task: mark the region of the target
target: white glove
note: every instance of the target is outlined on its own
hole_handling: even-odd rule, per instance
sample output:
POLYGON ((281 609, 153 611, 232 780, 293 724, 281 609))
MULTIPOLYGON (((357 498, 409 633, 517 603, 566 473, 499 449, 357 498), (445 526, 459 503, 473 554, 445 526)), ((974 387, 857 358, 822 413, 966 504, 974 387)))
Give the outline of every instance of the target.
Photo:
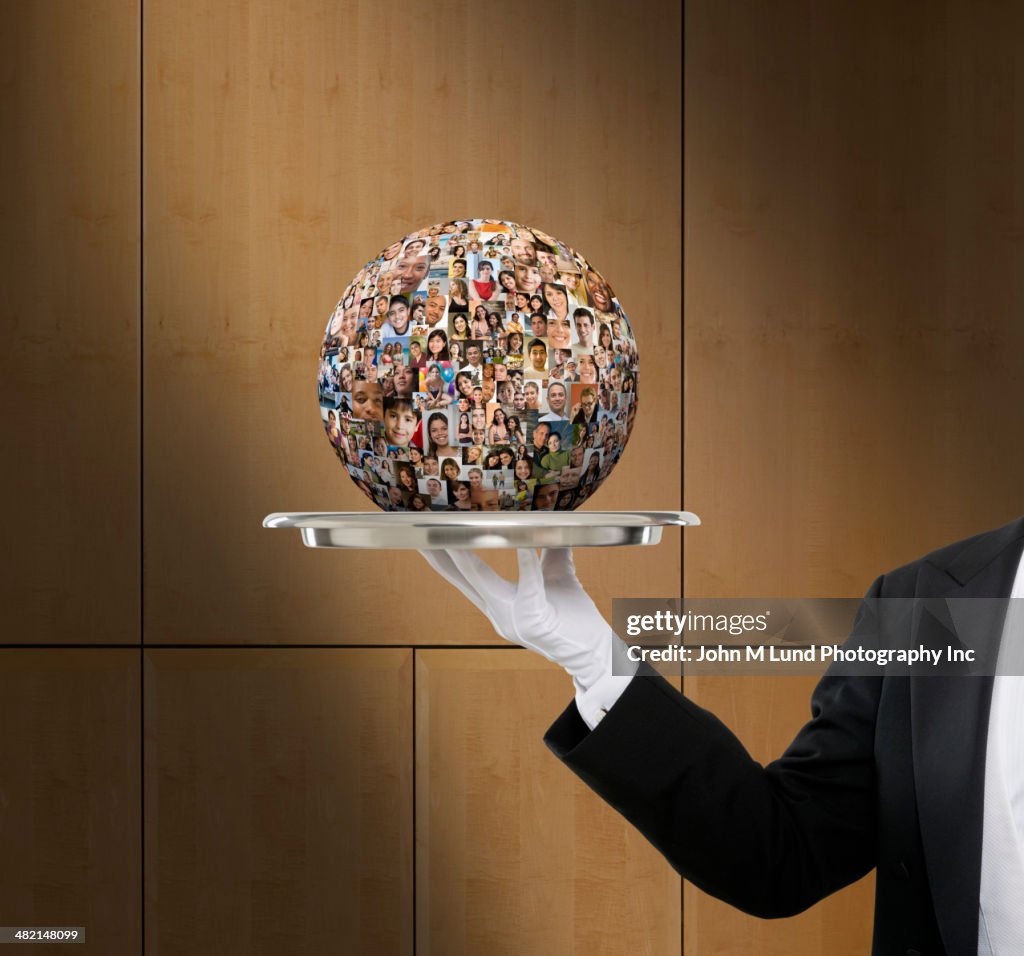
POLYGON ((566 669, 574 681, 578 709, 591 729, 624 689, 638 665, 627 661, 624 643, 617 637, 576 578, 571 548, 545 549, 540 560, 533 549, 518 549, 519 573, 518 585, 503 579, 471 551, 421 551, 427 562, 487 616, 497 633, 505 639, 528 648, 566 669), (612 675, 613 656, 620 675, 612 675))

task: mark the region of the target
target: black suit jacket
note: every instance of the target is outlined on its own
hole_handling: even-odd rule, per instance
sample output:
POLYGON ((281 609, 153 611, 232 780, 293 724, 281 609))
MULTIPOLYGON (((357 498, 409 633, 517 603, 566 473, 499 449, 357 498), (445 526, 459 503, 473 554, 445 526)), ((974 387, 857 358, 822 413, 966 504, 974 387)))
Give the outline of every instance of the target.
MULTIPOLYGON (((940 953, 975 956, 977 949, 985 754, 992 678, 975 676, 843 677, 828 671, 811 698, 811 718, 779 759, 762 768, 714 715, 691 702, 653 672, 633 680, 600 724, 591 732, 572 703, 550 728, 544 742, 581 778, 644 833, 680 874, 711 894, 764 919, 794 915, 877 867, 873 952, 879 956, 940 953)), ((875 580, 867 597, 1009 597, 1024 541, 1024 518, 1001 528, 946 547, 875 580)), ((924 637, 925 615, 909 625, 911 647, 924 637)), ((849 641, 858 640, 859 614, 849 641)))

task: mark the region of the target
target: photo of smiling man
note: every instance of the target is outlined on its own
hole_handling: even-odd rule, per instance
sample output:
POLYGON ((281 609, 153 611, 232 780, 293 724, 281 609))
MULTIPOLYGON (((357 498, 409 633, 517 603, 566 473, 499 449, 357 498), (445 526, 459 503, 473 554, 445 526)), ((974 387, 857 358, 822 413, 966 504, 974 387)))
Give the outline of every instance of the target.
POLYGON ((425 255, 419 255, 410 257, 406 256, 396 262, 395 271, 396 278, 401 286, 400 292, 408 294, 416 290, 427 277, 429 266, 429 257, 425 255))
POLYGON ((536 245, 532 240, 522 236, 517 236, 511 240, 510 247, 511 254, 516 264, 529 265, 536 265, 537 258, 536 251, 536 245))
POLYGON ((555 252, 550 251, 547 247, 538 247, 536 253, 537 263, 542 281, 553 283, 557 281, 558 270, 555 252))
POLYGON ((431 508, 435 510, 442 510, 447 507, 448 503, 447 488, 437 476, 422 478, 418 481, 420 493, 427 495, 429 497, 431 508))
POLYGON ((568 402, 568 392, 565 384, 560 381, 551 381, 548 386, 546 394, 547 411, 539 417, 541 422, 564 422, 568 420, 567 410, 568 402))
POLYGON ((428 327, 432 328, 436 326, 444 319, 447 305, 447 297, 434 289, 432 289, 425 300, 425 313, 426 323, 428 327))
POLYGON ((532 338, 527 345, 527 353, 528 363, 523 374, 526 379, 541 380, 548 378, 548 353, 547 346, 541 338, 532 338))
POLYGON ((394 338, 407 335, 409 330, 411 313, 408 299, 402 295, 394 295, 390 300, 387 310, 387 320, 381 325, 380 330, 382 338, 394 338))
POLYGON ((594 349, 595 320, 591 311, 583 307, 577 307, 573 312, 573 320, 576 330, 579 347, 586 349, 594 349))
POLYGON ((574 425, 580 425, 589 426, 597 423, 600 410, 596 388, 592 385, 577 385, 572 386, 572 410, 571 420, 574 425))
POLYGON ((383 398, 381 386, 375 383, 360 380, 353 383, 352 400, 352 415, 357 418, 369 421, 381 421, 383 417, 383 398))
POLYGON ((388 446, 406 448, 411 444, 416 436, 420 422, 420 415, 410 398, 396 396, 384 400, 383 421, 385 438, 388 446))
POLYGON ((483 346, 481 341, 469 339, 465 343, 464 353, 466 360, 460 371, 469 373, 475 385, 482 382, 484 362, 483 346))

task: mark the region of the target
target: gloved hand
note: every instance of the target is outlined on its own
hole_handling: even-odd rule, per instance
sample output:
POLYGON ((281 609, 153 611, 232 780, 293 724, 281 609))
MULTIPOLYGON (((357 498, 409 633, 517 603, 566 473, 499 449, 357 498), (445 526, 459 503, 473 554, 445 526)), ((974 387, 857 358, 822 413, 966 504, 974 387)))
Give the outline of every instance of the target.
MULTIPOLYGON (((592 727, 597 722, 584 702, 585 695, 601 682, 605 699, 609 697, 609 687, 621 690, 637 667, 627 662, 624 645, 614 633, 577 579, 571 549, 544 549, 540 559, 533 549, 518 549, 519 584, 506 581, 472 552, 456 550, 421 551, 427 562, 487 616, 497 633, 505 639, 533 650, 564 668, 574 680, 580 712, 592 727), (618 672, 626 676, 612 677, 613 654, 618 672)), ((612 690, 611 700, 618 695, 612 690)))

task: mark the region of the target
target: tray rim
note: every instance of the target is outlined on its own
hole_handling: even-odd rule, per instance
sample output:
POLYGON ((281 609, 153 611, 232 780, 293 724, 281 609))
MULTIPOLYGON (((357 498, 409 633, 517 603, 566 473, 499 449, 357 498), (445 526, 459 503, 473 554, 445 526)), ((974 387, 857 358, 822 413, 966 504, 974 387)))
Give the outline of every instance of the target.
POLYGON ((686 511, 596 511, 574 512, 545 511, 541 512, 472 512, 468 513, 440 512, 415 513, 411 512, 387 513, 359 512, 273 512, 264 518, 262 524, 264 528, 323 528, 368 527, 385 522, 404 527, 487 528, 500 526, 530 528, 570 527, 576 525, 587 527, 612 527, 699 526, 702 522, 696 514, 686 511), (578 520, 582 518, 598 520, 578 520))
POLYGON ((683 511, 589 511, 583 512, 393 513, 351 512, 274 512, 263 519, 264 528, 297 528, 306 547, 335 549, 406 550, 465 549, 478 550, 557 547, 606 547, 654 545, 660 542, 663 528, 670 526, 696 526, 701 523, 698 515, 683 511))

